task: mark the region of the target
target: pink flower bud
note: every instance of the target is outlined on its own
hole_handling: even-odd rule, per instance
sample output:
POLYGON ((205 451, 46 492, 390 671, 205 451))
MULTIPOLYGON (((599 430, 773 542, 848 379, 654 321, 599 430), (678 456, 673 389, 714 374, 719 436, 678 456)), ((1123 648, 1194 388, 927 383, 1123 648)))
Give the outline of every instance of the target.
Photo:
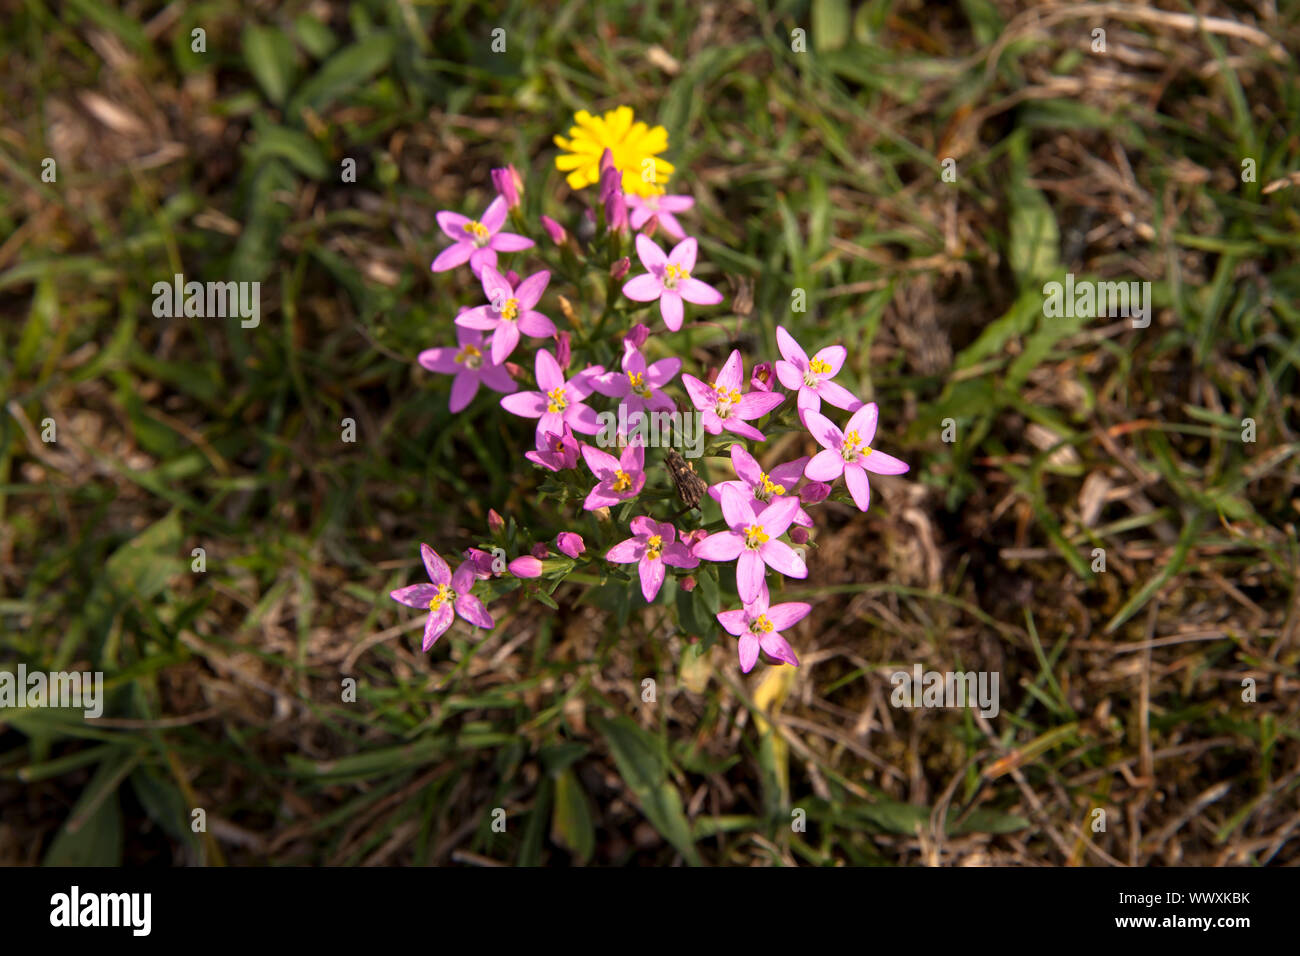
POLYGON ((701 528, 686 532, 682 532, 680 536, 682 543, 691 548, 708 536, 708 532, 701 528))
POLYGON ((524 369, 516 363, 508 361, 504 363, 504 367, 511 378, 521 378, 524 374, 524 369))
POLYGON ((695 589, 697 584, 696 579, 692 576, 688 575, 679 580, 679 585, 683 591, 691 592, 695 589))
POLYGON ((707 380, 708 384, 713 385, 719 372, 718 367, 711 367, 707 373, 707 380))
POLYGON ((464 558, 471 563, 477 579, 482 580, 488 579, 494 576, 493 567, 494 560, 492 555, 477 548, 469 548, 463 554, 464 558))
POLYGON ((792 542, 798 545, 805 544, 809 538, 809 534, 806 528, 798 526, 792 526, 789 530, 789 537, 792 542))
POLYGON ((619 191, 610 194, 606 203, 606 223, 609 230, 617 232, 626 232, 630 227, 628 209, 623 193, 619 191))
POLYGON ((519 274, 513 270, 511 270, 506 273, 504 277, 511 286, 513 288, 518 286, 520 281, 519 274))
POLYGON ((567 369, 569 365, 571 357, 571 337, 569 331, 561 331, 556 334, 557 348, 557 352, 556 359, 562 370, 567 369))
POLYGON ((650 330, 645 324, 638 323, 631 329, 623 339, 625 346, 636 349, 639 349, 647 341, 650 330))
POLYGON ((511 574, 520 578, 535 578, 540 577, 542 570, 542 562, 535 557, 526 555, 515 559, 509 563, 508 568, 511 574))
POLYGON ((799 491, 799 496, 801 501, 806 504, 811 504, 819 502, 823 500, 829 495, 831 488, 830 484, 823 482, 811 482, 799 491))
POLYGON ((563 227, 554 220, 547 216, 543 215, 539 218, 542 225, 551 240, 555 245, 560 246, 564 245, 568 239, 567 233, 563 227))
POLYGON ((510 209, 516 208, 520 203, 524 188, 523 182, 519 174, 512 164, 506 167, 493 169, 491 175, 495 188, 505 201, 510 209))
POLYGON ((549 553, 547 547, 544 543, 539 542, 533 546, 530 553, 539 560, 543 560, 547 558, 549 553))
POLYGON ((648 238, 652 238, 658 229, 659 225, 659 220, 657 215, 652 215, 643 226, 640 232, 648 238))
POLYGON ((613 280, 621 280, 627 275, 630 270, 631 264, 629 257, 624 256, 612 265, 610 271, 610 275, 613 280))
POLYGON ((488 526, 490 531, 495 534, 504 530, 505 524, 501 515, 493 509, 490 509, 488 515, 488 526))
POLYGON ((774 378, 774 368, 771 362, 763 362, 755 365, 752 372, 750 384, 753 390, 765 392, 771 392, 774 378))
POLYGON ((561 532, 557 537, 557 548, 568 557, 576 559, 585 551, 585 543, 579 534, 571 532, 561 532))

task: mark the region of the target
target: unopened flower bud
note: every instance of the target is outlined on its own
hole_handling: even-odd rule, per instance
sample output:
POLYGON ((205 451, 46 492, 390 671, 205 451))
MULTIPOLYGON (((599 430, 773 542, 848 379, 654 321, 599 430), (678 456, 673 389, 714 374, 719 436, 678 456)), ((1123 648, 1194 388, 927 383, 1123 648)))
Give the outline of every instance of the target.
POLYGON ((639 231, 648 238, 653 238, 659 226, 659 220, 657 215, 652 215, 639 231))
POLYGON ((694 591, 697 584, 696 580, 693 576, 687 575, 679 580, 679 585, 683 591, 690 592, 694 591))
POLYGON ((571 337, 569 331, 561 331, 556 334, 557 346, 557 351, 556 360, 562 370, 567 369, 569 365, 571 357, 571 337))
POLYGON ((610 271, 610 275, 613 280, 621 280, 627 275, 630 270, 631 264, 629 257, 624 256, 612 265, 610 271))
POLYGON ((774 376, 774 368, 771 362, 763 362, 755 365, 752 372, 750 384, 752 389, 757 391, 768 392, 772 391, 774 376))
POLYGON ((647 341, 650 330, 646 325, 639 323, 632 327, 623 340, 626 347, 638 349, 647 341))
POLYGON ((500 514, 491 508, 488 513, 488 526, 490 531, 494 534, 499 533, 504 530, 505 525, 504 520, 500 514))
POLYGON ((805 528, 798 526, 792 526, 789 531, 789 538, 794 544, 801 545, 806 543, 809 538, 809 533, 805 528))
POLYGON ((538 558, 526 555, 515 559, 509 563, 508 568, 511 574, 520 578, 539 578, 543 570, 542 563, 538 558))
POLYGON ((543 560, 548 557, 549 552, 545 543, 539 542, 533 546, 530 552, 532 555, 540 560, 543 560))
POLYGON ((831 489, 831 485, 827 483, 814 481, 809 483, 799 491, 799 497, 802 502, 806 504, 811 504, 819 502, 825 499, 829 494, 831 489))
POLYGON ((579 534, 572 532, 561 532, 557 537, 557 547, 561 552, 569 557, 576 559, 585 551, 585 543, 579 534))
POLYGON ((515 209, 520 203, 524 188, 523 182, 518 172, 512 164, 506 167, 493 169, 491 175, 494 185, 498 192, 506 202, 509 209, 515 209))
POLYGON ((506 273, 504 277, 511 287, 513 288, 519 285, 520 278, 518 273, 513 270, 511 270, 506 273))
POLYGON ((543 215, 539 218, 542 225, 552 242, 558 246, 564 245, 568 240, 567 233, 563 227, 554 220, 547 216, 543 215))

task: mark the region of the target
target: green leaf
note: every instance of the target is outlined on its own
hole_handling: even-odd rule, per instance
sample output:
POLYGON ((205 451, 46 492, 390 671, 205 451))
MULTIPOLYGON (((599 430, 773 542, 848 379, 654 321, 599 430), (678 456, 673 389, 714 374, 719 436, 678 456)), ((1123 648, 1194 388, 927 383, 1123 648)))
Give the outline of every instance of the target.
POLYGON ((678 790, 667 777, 667 767, 656 740, 625 716, 612 720, 595 717, 592 723, 606 739, 623 780, 637 797, 648 820, 692 865, 701 865, 678 790))
POLYGON ((817 52, 825 52, 840 49, 845 45, 849 37, 851 22, 850 10, 848 0, 813 0, 811 11, 811 23, 814 47, 817 52))
POLYGON ((243 55, 251 73, 273 104, 282 105, 292 87, 296 72, 293 44, 283 33, 271 27, 249 26, 243 31, 242 40, 243 55))
POLYGON ((555 801, 552 819, 552 839, 559 845, 569 850, 580 864, 584 864, 590 859, 595 847, 595 832, 590 809, 586 795, 572 770, 564 770, 555 780, 555 801))
POLYGON ((250 166, 255 166, 265 158, 276 157, 283 159, 305 175, 316 180, 324 180, 329 174, 329 168, 318 144, 303 132, 267 123, 258 123, 255 119, 256 138, 247 151, 246 159, 250 166))
POLYGON ((124 776, 123 769, 133 765, 136 758, 123 754, 117 759, 105 759, 86 786, 64 825, 54 839, 43 860, 43 866, 121 866, 124 842, 122 814, 117 790, 124 776))
POLYGON ((359 86, 389 65, 395 46, 392 36, 385 32, 372 34, 364 39, 345 48, 325 62, 321 69, 299 88, 285 111, 290 115, 299 115, 305 107, 319 112, 335 100, 359 86))
POLYGON ((174 510, 118 549, 108 558, 105 567, 106 577, 113 590, 120 595, 147 600, 159 594, 174 576, 184 571, 185 563, 179 552, 181 541, 181 527, 178 510, 174 510))

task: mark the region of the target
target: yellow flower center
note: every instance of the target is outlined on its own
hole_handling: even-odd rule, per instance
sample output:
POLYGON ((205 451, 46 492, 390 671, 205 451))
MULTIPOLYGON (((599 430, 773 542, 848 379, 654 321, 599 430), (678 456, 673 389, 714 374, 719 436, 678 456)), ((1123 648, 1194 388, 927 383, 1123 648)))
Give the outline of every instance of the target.
POLYGON ((644 373, 632 373, 627 373, 631 389, 638 395, 643 398, 649 399, 651 396, 651 390, 649 386, 644 383, 644 373))
POLYGON ((858 432, 855 430, 848 432, 845 436, 841 454, 843 459, 850 462, 855 461, 860 457, 867 457, 873 450, 868 446, 864 445, 858 432))
POLYGON ((513 321, 517 319, 519 310, 519 303, 517 298, 510 298, 504 304, 500 311, 500 315, 503 320, 513 321))
POLYGON ((615 492, 620 493, 627 491, 632 487, 632 477, 620 468, 616 470, 614 482, 612 484, 612 488, 615 492))
POLYGON ((750 629, 752 633, 769 633, 774 630, 774 626, 766 614, 761 614, 758 618, 752 621, 750 625, 750 629))
POLYGON ((829 363, 822 359, 814 358, 810 364, 810 370, 817 374, 827 374, 831 372, 831 367, 829 363))
POLYGON ((481 363, 481 352, 478 348, 471 344, 466 344, 461 349, 455 358, 455 363, 463 363, 469 368, 478 368, 481 363))
POLYGON ((549 413, 558 413, 563 411, 567 406, 567 399, 565 387, 558 387, 549 391, 547 395, 549 399, 547 409, 549 413))
POLYGON ((764 472, 760 472, 758 487, 755 492, 757 497, 761 500, 768 501, 773 494, 784 495, 786 490, 784 486, 778 483, 773 482, 768 474, 764 472))
POLYGON ((731 406, 739 402, 743 396, 738 389, 728 389, 722 386, 715 385, 714 389, 717 400, 716 414, 721 418, 726 418, 729 413, 731 406))
POLYGON ((689 270, 674 264, 670 263, 665 266, 664 283, 665 287, 669 289, 675 289, 680 280, 691 278, 689 270))
POLYGON ((432 611, 437 611, 446 603, 450 603, 454 601, 456 597, 455 593, 447 584, 441 584, 437 586, 437 594, 429 601, 429 609, 432 611))
POLYGON ((745 544, 748 549, 756 549, 769 540, 769 536, 760 525, 750 525, 745 530, 745 544))
POLYGON ((652 560, 658 559, 661 555, 663 546, 662 536, 656 534, 649 537, 647 543, 647 548, 645 554, 646 558, 652 560))
POLYGON ((474 237, 475 244, 481 247, 489 238, 489 230, 479 222, 471 220, 465 223, 462 228, 465 233, 474 237))

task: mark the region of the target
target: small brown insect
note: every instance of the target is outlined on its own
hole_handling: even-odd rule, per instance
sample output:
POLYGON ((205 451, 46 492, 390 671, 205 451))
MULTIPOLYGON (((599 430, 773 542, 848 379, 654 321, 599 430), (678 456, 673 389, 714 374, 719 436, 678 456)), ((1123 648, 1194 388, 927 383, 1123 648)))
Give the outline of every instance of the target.
POLYGON ((707 486, 703 479, 698 476, 691 465, 676 451, 670 448, 665 451, 665 464, 676 487, 679 498, 690 508, 697 507, 707 486))

